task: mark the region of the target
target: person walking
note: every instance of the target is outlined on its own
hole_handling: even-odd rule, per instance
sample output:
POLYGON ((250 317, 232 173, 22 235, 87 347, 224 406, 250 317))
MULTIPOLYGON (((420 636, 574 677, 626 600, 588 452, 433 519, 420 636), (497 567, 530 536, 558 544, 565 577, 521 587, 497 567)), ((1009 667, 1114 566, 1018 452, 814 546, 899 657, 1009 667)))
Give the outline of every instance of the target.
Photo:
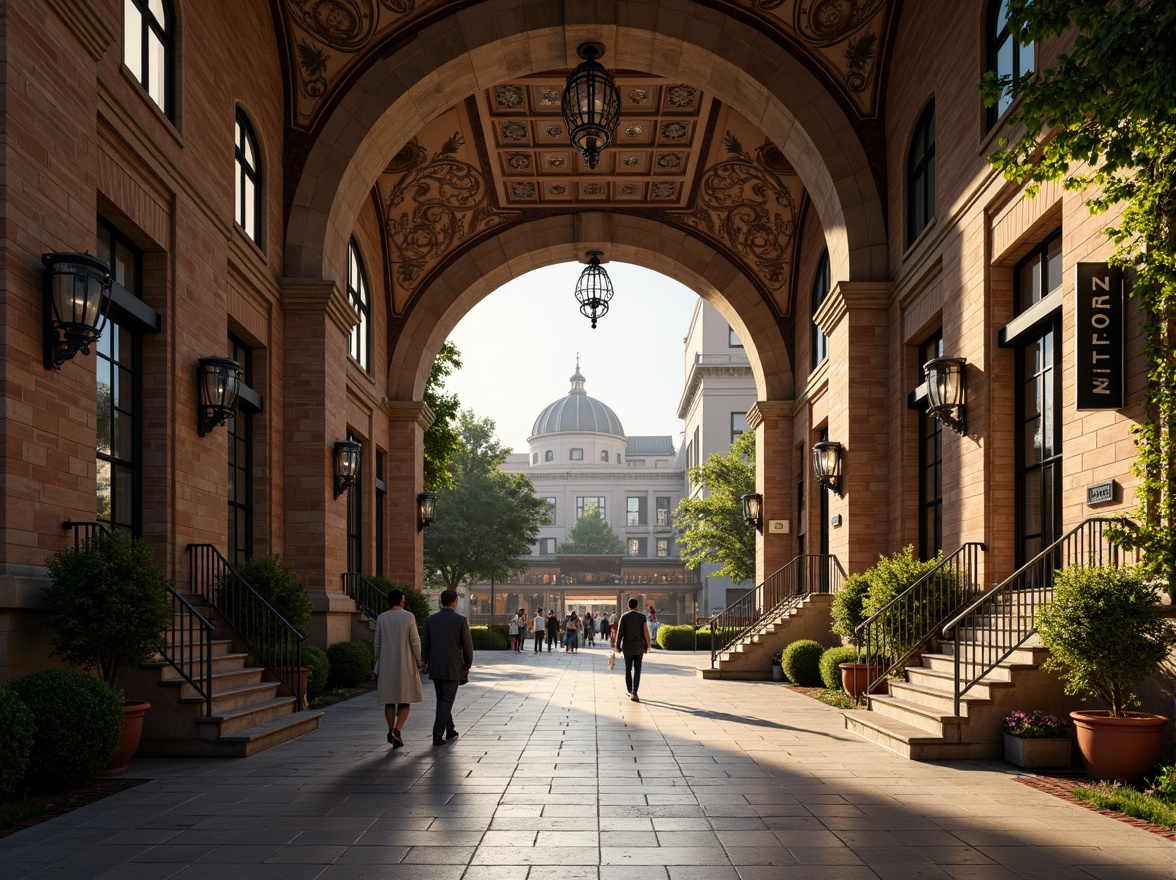
POLYGON ((588 611, 584 617, 583 622, 583 634, 586 646, 594 646, 596 622, 591 611, 588 611))
POLYGON ((521 653, 521 646, 527 627, 527 620, 525 614, 525 609, 519 608, 512 617, 509 622, 510 649, 516 653, 521 653))
POLYGON ((457 738, 458 733, 453 724, 452 711, 459 685, 467 681, 473 658, 472 638, 468 620, 456 611, 458 594, 453 589, 445 589, 440 596, 441 609, 428 618, 421 642, 421 652, 425 670, 434 684, 436 695, 436 712, 432 732, 434 746, 444 745, 445 741, 457 738))
POLYGON ((534 644, 534 653, 541 653, 542 649, 542 643, 546 625, 546 619, 543 614, 543 610, 540 608, 535 611, 535 616, 532 622, 532 628, 534 644))
POLYGON ((607 643, 611 642, 611 623, 609 614, 606 612, 602 614, 600 621, 600 633, 602 643, 607 643))
POLYGON ((565 653, 576 653, 578 646, 578 632, 581 622, 574 608, 568 616, 565 622, 565 653))
POLYGON ((621 616, 616 626, 611 647, 622 652, 625 664, 625 675, 627 691, 632 701, 639 702, 638 692, 640 684, 643 656, 652 648, 646 616, 637 610, 639 599, 631 598, 628 603, 629 611, 621 616))
POLYGON ((553 644, 559 644, 560 620, 555 610, 551 609, 548 613, 546 621, 546 633, 547 631, 546 643, 547 651, 551 652, 553 644))
POLYGON ((406 610, 405 593, 399 589, 391 589, 387 597, 388 609, 377 616, 374 640, 377 702, 383 705, 388 727, 387 741, 396 749, 403 747, 402 730, 409 714, 411 703, 423 701, 423 693, 420 676, 422 665, 422 648, 415 615, 406 610))

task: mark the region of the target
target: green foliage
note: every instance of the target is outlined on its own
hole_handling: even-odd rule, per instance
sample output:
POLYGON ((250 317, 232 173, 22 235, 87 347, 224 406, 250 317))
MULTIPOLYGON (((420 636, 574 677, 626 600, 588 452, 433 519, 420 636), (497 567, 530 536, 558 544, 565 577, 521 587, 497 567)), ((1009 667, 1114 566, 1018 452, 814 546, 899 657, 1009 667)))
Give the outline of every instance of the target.
POLYGON ((877 564, 860 575, 870 584, 862 606, 863 620, 872 616, 895 601, 879 624, 876 641, 871 647, 875 655, 894 660, 902 659, 917 643, 960 604, 962 593, 958 580, 948 572, 941 571, 917 591, 903 592, 939 563, 941 555, 925 562, 916 559, 912 545, 888 557, 880 556, 877 564))
POLYGON ((689 625, 674 625, 662 624, 657 631, 656 644, 662 649, 679 651, 710 650, 710 634, 709 629, 703 629, 696 631, 694 627, 689 625))
POLYGON ((858 649, 852 646, 834 646, 824 650, 819 659, 819 665, 820 677, 826 688, 837 689, 842 687, 841 671, 838 664, 858 662, 858 649))
POLYGON ((123 720, 121 698, 107 685, 92 675, 76 670, 47 669, 27 674, 9 685, 34 716, 35 731, 28 769, 27 780, 33 788, 53 790, 74 786, 92 777, 105 767, 118 747, 123 720))
POLYGON ((145 542, 118 531, 108 534, 99 534, 79 547, 59 551, 47 561, 52 583, 44 589, 49 625, 54 632, 55 654, 70 664, 85 669, 96 669, 110 688, 117 690, 119 676, 130 668, 152 660, 164 647, 164 631, 173 616, 166 578, 145 542))
POLYGON ((485 626, 472 626, 471 630, 474 652, 486 650, 508 650, 508 637, 494 628, 485 626))
POLYGON ((1163 766, 1159 770, 1152 784, 1152 789, 1156 796, 1176 806, 1176 766, 1163 766))
POLYGON ((579 517, 568 531, 566 539, 559 545, 558 552, 565 555, 602 555, 623 553, 625 548, 624 543, 616 534, 595 505, 589 504, 584 509, 583 514, 579 517))
POLYGON ((308 594, 305 583, 292 569, 275 554, 244 560, 235 566, 237 576, 227 575, 222 586, 220 600, 222 609, 229 609, 242 633, 267 661, 275 665, 289 665, 294 662, 293 657, 282 656, 284 647, 290 643, 286 636, 287 630, 278 622, 260 614, 250 613, 234 615, 230 610, 252 608, 252 596, 243 584, 248 585, 277 611, 279 615, 299 632, 304 634, 313 612, 313 603, 308 594))
POLYGON ((1158 796, 1141 792, 1128 786, 1115 783, 1103 783, 1089 787, 1081 787, 1074 789, 1072 793, 1076 799, 1089 803, 1101 809, 1112 810, 1159 826, 1176 830, 1176 805, 1158 796))
POLYGON ((825 649, 823 645, 813 640, 799 640, 788 644, 781 655, 781 665, 788 680, 794 684, 805 687, 817 687, 821 686, 820 659, 825 649))
POLYGON ((1008 117, 1009 131, 1024 127, 1012 143, 1001 137, 999 151, 988 157, 1007 179, 1028 184, 1027 191, 1034 195, 1042 181, 1060 181, 1066 189, 1082 191, 1092 214, 1121 206, 1119 221, 1105 230, 1116 247, 1113 262, 1134 272, 1131 288, 1142 317, 1142 350, 1147 370, 1142 422, 1132 430, 1138 453, 1132 469, 1140 480, 1136 490, 1138 532, 1119 531, 1117 541, 1141 548, 1145 575, 1163 580, 1176 598, 1176 366, 1171 329, 1176 318, 1176 106, 1170 98, 1176 91, 1176 11, 1170 2, 1108 3, 1103 0, 1009 0, 1008 28, 1025 42, 1042 43, 1078 28, 1071 52, 1059 54, 1051 66, 1017 84, 988 73, 979 87, 990 106, 1010 87, 1023 96, 1008 117))
POLYGON ((327 653, 318 647, 310 646, 303 646, 302 651, 302 664, 311 668, 307 682, 307 700, 314 700, 323 694, 328 686, 330 671, 330 663, 327 653))
POLYGON ((830 610, 832 621, 831 631, 835 634, 850 638, 856 646, 858 642, 854 629, 865 620, 864 603, 871 587, 870 579, 861 574, 853 574, 846 578, 841 588, 834 596, 830 610))
POLYGON ((458 422, 463 443, 450 462, 453 487, 438 489, 435 521, 424 533, 425 569, 439 572, 446 587, 456 589, 465 577, 505 580, 510 573, 525 570, 526 564, 522 557, 529 555, 538 537, 540 525, 548 521, 546 503, 536 496, 531 482, 521 474, 506 474, 497 470, 508 453, 494 436, 494 421, 477 418, 468 411, 461 411, 458 422))
POLYGON ((393 581, 383 576, 371 576, 367 578, 380 589, 385 595, 393 589, 401 589, 405 595, 405 609, 416 617, 418 631, 423 633, 425 624, 432 611, 428 600, 424 592, 407 583, 393 581))
POLYGON ((1093 695, 1106 704, 1112 715, 1121 718, 1128 707, 1139 704, 1132 688, 1159 669, 1168 652, 1176 646, 1176 633, 1156 602, 1156 591, 1138 568, 1072 566, 1056 573, 1053 599, 1040 611, 1037 626, 1042 642, 1052 652, 1042 668, 1061 673, 1067 695, 1093 695))
POLYGON ((691 484, 704 490, 688 498, 681 499, 673 514, 674 524, 679 532, 681 558, 687 567, 693 569, 704 563, 712 563, 720 566, 713 575, 730 578, 735 583, 755 578, 755 530, 743 520, 742 495, 755 492, 755 433, 749 431, 738 436, 727 454, 713 453, 701 466, 689 468, 688 474, 691 484))
POLYGON ((7 685, 0 683, 0 742, 3 746, 0 750, 0 802, 5 801, 15 793, 26 776, 34 740, 36 727, 33 714, 14 689, 7 685))
POLYGON ((327 654, 329 665, 329 686, 341 688, 354 688, 369 678, 373 664, 372 653, 366 642, 359 640, 334 643, 328 647, 327 654))
POLYGON ((461 404, 455 394, 446 394, 444 388, 444 380, 462 367, 460 352, 452 342, 446 341, 435 359, 426 383, 423 399, 434 415, 434 420, 423 436, 423 462, 424 490, 436 492, 439 488, 452 486, 449 464, 462 443, 455 423, 461 404))

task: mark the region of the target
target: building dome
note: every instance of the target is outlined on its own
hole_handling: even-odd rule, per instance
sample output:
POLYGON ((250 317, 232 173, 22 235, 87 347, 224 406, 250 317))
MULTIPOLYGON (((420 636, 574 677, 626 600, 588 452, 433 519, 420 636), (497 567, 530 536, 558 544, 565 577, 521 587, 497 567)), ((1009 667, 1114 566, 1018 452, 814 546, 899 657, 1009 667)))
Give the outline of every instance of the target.
POLYGON ((585 377, 581 374, 577 363, 576 371, 570 379, 571 388, 567 396, 548 405, 537 418, 532 429, 532 437, 561 433, 597 433, 625 437, 623 427, 613 410, 605 404, 587 395, 585 388, 585 377))

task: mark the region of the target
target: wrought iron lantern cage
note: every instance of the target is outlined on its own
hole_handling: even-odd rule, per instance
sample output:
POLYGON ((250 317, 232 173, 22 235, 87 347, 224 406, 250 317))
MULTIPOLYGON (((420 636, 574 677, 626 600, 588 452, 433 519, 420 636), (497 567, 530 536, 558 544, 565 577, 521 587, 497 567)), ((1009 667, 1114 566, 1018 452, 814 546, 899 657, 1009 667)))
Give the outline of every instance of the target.
POLYGON ((362 449, 362 445, 354 440, 349 439, 334 442, 334 493, 336 498, 353 486, 357 479, 360 467, 362 449))
POLYGON ((420 492, 417 497, 418 531, 422 531, 430 525, 434 521, 435 515, 436 495, 431 492, 420 492))
POLYGON ((813 446, 812 450, 814 471, 819 485, 827 487, 837 495, 841 495, 842 485, 843 450, 840 442, 820 441, 813 446))
POLYGON ((578 47, 577 55, 584 60, 568 77, 564 89, 561 106, 562 116, 571 144, 582 154, 590 169, 596 168, 601 153, 610 143, 618 125, 620 112, 620 94, 612 77, 606 69, 595 60, 604 54, 604 46, 597 42, 585 42, 578 47))
POLYGON ((46 368, 57 369, 79 351, 88 355, 92 344, 96 343, 104 330, 109 303, 112 278, 108 265, 97 257, 81 253, 48 253, 41 256, 46 269, 44 275, 45 321, 44 334, 44 361, 46 368))
POLYGON ((763 520, 763 494, 755 493, 742 494, 742 502, 744 518, 747 523, 752 526, 758 531, 762 532, 763 520))
POLYGON ((589 251, 589 263, 582 272, 576 284, 575 293, 582 314, 590 319, 592 328, 596 328, 598 319, 604 316, 609 311, 609 303, 614 294, 612 283, 606 271, 600 263, 598 251, 589 251))
POLYGON ((927 386, 928 412, 961 435, 966 434, 966 358, 939 357, 928 361, 924 366, 927 386))
POLYGON ((224 424, 236 413, 243 376, 240 366, 236 360, 224 357, 205 357, 199 359, 197 370, 199 399, 198 406, 198 434, 204 436, 217 426, 224 424))

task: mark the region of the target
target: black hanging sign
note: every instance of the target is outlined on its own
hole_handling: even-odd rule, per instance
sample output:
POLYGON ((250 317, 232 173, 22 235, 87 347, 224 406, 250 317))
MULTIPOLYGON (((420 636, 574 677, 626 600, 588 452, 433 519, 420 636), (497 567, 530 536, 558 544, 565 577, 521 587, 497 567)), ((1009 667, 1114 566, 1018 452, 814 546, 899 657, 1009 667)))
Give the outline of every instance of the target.
POLYGON ((1076 366, 1076 409, 1081 410, 1116 409, 1124 407, 1124 348, 1125 328, 1122 270, 1104 263, 1077 263, 1076 268, 1076 325, 1075 344, 1076 366))

